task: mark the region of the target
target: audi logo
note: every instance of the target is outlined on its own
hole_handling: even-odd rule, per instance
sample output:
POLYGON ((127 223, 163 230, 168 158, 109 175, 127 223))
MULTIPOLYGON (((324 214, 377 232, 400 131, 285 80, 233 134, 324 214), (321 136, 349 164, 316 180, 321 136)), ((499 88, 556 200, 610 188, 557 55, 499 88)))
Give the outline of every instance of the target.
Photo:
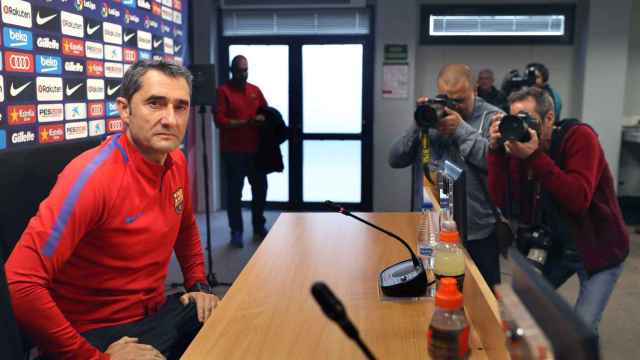
POLYGON ((9 58, 9 62, 12 68, 18 70, 27 70, 31 69, 31 61, 29 57, 28 56, 18 55, 11 55, 9 58))

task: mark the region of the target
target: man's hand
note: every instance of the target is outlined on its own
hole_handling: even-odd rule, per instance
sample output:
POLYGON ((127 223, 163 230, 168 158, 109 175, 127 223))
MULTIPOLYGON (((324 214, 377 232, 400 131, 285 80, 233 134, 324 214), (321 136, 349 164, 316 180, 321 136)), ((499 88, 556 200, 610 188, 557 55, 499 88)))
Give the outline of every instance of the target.
POLYGON ((504 114, 498 113, 492 117, 491 121, 491 125, 489 131, 489 148, 492 150, 497 150, 500 143, 502 136, 499 130, 499 126, 501 121, 504 114))
POLYGON ((162 354, 152 346, 138 343, 138 339, 125 336, 110 345, 107 349, 105 353, 109 355, 112 360, 134 360, 138 359, 143 360, 166 360, 162 354))
POLYGON ((201 292, 189 292, 180 297, 180 300, 183 305, 186 305, 190 302, 195 301, 197 310, 198 320, 203 323, 210 317, 213 312, 219 301, 218 297, 214 295, 201 292))
POLYGON ((460 124, 464 121, 459 113, 446 107, 445 106, 444 110, 447 115, 439 121, 437 125, 439 133, 444 136, 452 136, 460 124))
POLYGON ((505 147, 508 154, 517 158, 522 159, 526 159, 538 149, 539 145, 539 140, 536 132, 532 129, 528 129, 531 137, 530 141, 526 143, 523 143, 515 141, 508 141, 505 143, 505 147))
POLYGON ((257 117, 251 118, 247 121, 247 124, 250 126, 261 126, 264 124, 265 120, 265 119, 264 115, 260 114, 259 114, 255 116, 257 117))

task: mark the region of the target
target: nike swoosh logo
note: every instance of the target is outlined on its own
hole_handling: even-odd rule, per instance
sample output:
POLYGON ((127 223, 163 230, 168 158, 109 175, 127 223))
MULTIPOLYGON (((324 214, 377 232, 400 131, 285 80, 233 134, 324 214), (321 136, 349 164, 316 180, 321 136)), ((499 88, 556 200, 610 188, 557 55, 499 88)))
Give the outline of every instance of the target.
POLYGON ((109 85, 107 88, 107 94, 108 96, 112 96, 121 86, 121 84, 117 86, 113 88, 112 89, 109 85))
POLYGON ((180 51, 182 47, 182 45, 176 45, 175 48, 175 52, 180 52, 180 51))
POLYGON ((87 33, 88 35, 92 35, 99 29, 101 25, 96 25, 95 27, 91 27, 89 26, 91 25, 87 24, 87 33))
POLYGON ((69 88, 67 84, 66 88, 66 96, 70 96, 74 94, 83 84, 79 84, 73 87, 74 88, 69 88))
POLYGON ((57 14, 49 15, 51 16, 41 17, 40 12, 37 12, 36 17, 36 21, 37 25, 41 25, 40 26, 45 24, 57 16, 57 14))
POLYGON ((125 34, 124 37, 124 42, 128 42, 135 34, 136 33, 132 33, 130 34, 125 34))
POLYGON ((31 81, 30 81, 25 84, 17 88, 14 88, 14 84, 12 81, 10 88, 10 94, 12 97, 16 97, 17 96, 27 87, 33 82, 31 81))
POLYGON ((157 41, 153 41, 153 47, 155 48, 159 46, 162 42, 164 40, 159 40, 156 42, 157 41))

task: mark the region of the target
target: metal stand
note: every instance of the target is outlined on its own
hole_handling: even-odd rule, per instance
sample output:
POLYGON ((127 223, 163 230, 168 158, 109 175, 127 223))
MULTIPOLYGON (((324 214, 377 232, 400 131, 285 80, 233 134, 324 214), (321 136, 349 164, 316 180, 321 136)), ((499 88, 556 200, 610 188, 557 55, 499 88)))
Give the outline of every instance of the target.
POLYGON ((208 269, 207 280, 211 287, 222 286, 231 286, 231 283, 223 282, 218 281, 214 272, 213 273, 212 252, 213 252, 211 240, 210 209, 209 186, 209 170, 208 149, 206 138, 206 114, 207 110, 205 105, 200 105, 198 113, 201 115, 201 127, 202 145, 203 159, 204 183, 205 205, 205 216, 207 248, 208 269))

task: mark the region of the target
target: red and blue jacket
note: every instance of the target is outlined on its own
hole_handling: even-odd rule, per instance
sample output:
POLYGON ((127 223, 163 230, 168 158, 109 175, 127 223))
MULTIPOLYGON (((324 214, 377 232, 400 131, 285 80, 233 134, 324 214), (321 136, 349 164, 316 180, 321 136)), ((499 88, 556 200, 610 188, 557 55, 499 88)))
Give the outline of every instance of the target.
POLYGON ((42 351, 55 358, 91 359, 108 358, 87 342, 79 333, 95 328, 118 325, 139 320, 156 311, 165 301, 165 280, 170 259, 174 249, 180 263, 187 289, 197 282, 205 282, 203 252, 193 211, 185 158, 180 150, 171 151, 163 165, 148 162, 123 133, 108 137, 101 145, 85 152, 70 162, 60 174, 49 196, 40 204, 38 212, 30 221, 5 266, 12 304, 18 322, 42 351))

